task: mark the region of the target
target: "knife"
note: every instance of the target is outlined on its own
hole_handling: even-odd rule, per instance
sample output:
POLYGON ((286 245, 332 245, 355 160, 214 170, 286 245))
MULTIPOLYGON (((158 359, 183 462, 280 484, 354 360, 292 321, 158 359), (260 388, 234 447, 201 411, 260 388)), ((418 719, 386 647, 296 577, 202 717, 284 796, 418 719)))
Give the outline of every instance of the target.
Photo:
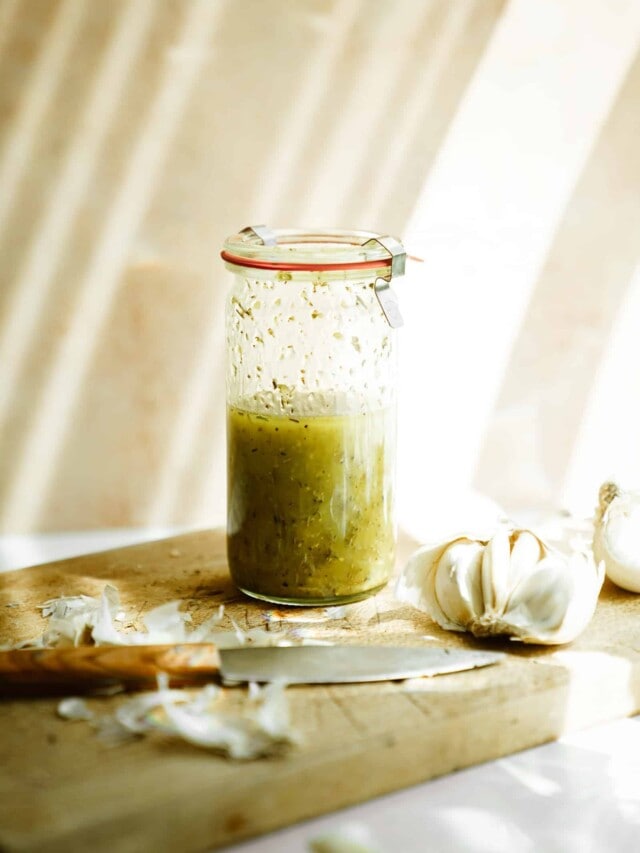
POLYGON ((166 673, 173 685, 200 684, 218 676, 225 683, 236 683, 281 681, 290 684, 314 684, 372 682, 451 673, 494 664, 506 657, 504 653, 447 648, 372 646, 325 646, 249 647, 219 649, 213 644, 177 644, 148 646, 93 646, 44 649, 11 650, 0 652, 0 695, 9 695, 22 687, 36 692, 42 688, 71 688, 75 690, 89 690, 116 684, 131 688, 155 687, 157 674, 166 673))

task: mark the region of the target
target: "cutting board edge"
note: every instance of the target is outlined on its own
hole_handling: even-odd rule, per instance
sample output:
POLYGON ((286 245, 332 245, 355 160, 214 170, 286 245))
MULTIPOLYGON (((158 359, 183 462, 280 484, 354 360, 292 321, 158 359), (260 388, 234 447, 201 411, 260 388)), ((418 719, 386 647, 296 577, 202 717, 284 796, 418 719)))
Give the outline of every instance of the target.
POLYGON ((0 852, 9 853, 72 853, 91 847, 93 853, 138 853, 142 849, 153 849, 155 853, 174 851, 178 843, 185 853, 219 849, 423 783, 439 777, 556 740, 560 736, 600 723, 610 722, 640 711, 640 700, 624 715, 594 713, 580 725, 567 725, 562 710, 567 698, 566 685, 558 685, 551 689, 544 689, 533 695, 519 695, 502 707, 499 718, 490 706, 479 707, 466 721, 481 734, 461 755, 442 749, 436 761, 438 743, 450 738, 456 719, 444 720, 419 743, 409 730, 400 738, 381 733, 355 742, 351 750, 340 749, 330 754, 314 753, 291 758, 286 774, 274 779, 266 793, 262 782, 230 793, 223 799, 218 798, 216 811, 226 815, 213 821, 211 813, 195 807, 195 799, 179 805, 173 792, 167 792, 166 798, 151 802, 144 812, 137 808, 129 815, 119 814, 117 832, 107 823, 102 829, 95 821, 52 837, 50 829, 42 828, 38 835, 0 830, 0 852), (501 732, 503 739, 499 746, 485 733, 491 730, 491 724, 501 732), (353 761, 353 771, 345 786, 344 763, 346 758, 353 761), (292 785, 298 794, 304 794, 295 810, 291 811, 292 785), (186 847, 185 825, 196 838, 186 847), (166 817, 177 813, 181 816, 167 824, 166 817), (305 779, 304 788, 295 783, 303 774, 305 779), (398 775, 391 781, 389 771, 390 765, 398 775), (287 802, 288 812, 278 807, 282 801, 287 802), (361 782, 367 788, 359 788, 353 782, 361 782), (531 729, 532 720, 537 722, 537 728, 531 729))

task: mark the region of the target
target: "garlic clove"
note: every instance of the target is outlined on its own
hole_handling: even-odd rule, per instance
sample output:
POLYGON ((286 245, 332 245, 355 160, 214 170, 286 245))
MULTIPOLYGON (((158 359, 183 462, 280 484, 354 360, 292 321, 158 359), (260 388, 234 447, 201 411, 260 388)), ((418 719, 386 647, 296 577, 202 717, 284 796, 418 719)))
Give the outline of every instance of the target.
POLYGON ((396 586, 395 593, 399 600, 411 603, 418 608, 428 613, 438 624, 451 630, 464 630, 448 619, 441 607, 435 594, 435 567, 445 550, 456 540, 436 544, 425 545, 412 554, 399 577, 396 586))
POLYGON ((572 580, 574 592, 571 596, 560 634, 571 639, 581 633, 588 625, 595 612, 598 596, 604 580, 604 566, 601 562, 595 563, 592 554, 581 553, 576 551, 570 557, 568 563, 568 570, 572 580))
POLYGON ((622 588, 634 592, 640 592, 640 494, 635 492, 624 492, 611 483, 605 483, 600 490, 600 505, 596 515, 593 543, 594 559, 604 562, 607 576, 616 584, 622 588))
POLYGON ((551 560, 543 561, 531 572, 523 578, 511 597, 505 620, 515 629, 515 633, 522 639, 531 639, 531 626, 535 624, 535 633, 538 642, 544 642, 552 632, 557 632, 563 621, 568 605, 571 592, 568 580, 551 560))
POLYGON ((604 578, 603 565, 596 565, 591 556, 585 553, 575 552, 568 558, 557 552, 552 552, 539 563, 534 572, 526 577, 513 593, 505 619, 512 626, 519 639, 524 642, 546 644, 564 644, 570 642, 582 633, 593 617, 604 578))
POLYGON ((510 570, 510 586, 513 587, 519 580, 527 575, 538 562, 544 557, 545 549, 540 539, 530 531, 524 530, 515 534, 513 546, 511 551, 510 570))
MULTIPOLYGON (((485 612, 498 612, 502 611, 507 599, 509 590, 510 545, 509 532, 508 528, 500 528, 485 546, 482 561, 482 588, 485 612)), ((484 615, 478 612, 478 616, 484 615)))
POLYGON ((474 619, 474 613, 483 608, 481 577, 483 547, 480 543, 463 540, 446 549, 438 561, 434 571, 435 597, 439 608, 440 624, 445 620, 444 613, 449 614, 449 620, 459 631, 461 626, 466 626, 474 619))

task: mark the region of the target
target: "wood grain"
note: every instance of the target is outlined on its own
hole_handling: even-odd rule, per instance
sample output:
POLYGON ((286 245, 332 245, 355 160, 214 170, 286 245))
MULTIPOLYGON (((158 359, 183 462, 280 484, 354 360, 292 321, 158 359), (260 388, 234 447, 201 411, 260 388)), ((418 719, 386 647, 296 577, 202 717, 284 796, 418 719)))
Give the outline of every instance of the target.
MULTIPOLYGON (((100 740, 87 723, 59 720, 54 699, 11 700, 0 703, 0 848, 4 851, 187 851, 214 848, 558 737, 561 733, 640 711, 640 598, 606 584, 594 618, 585 634, 569 647, 553 650, 492 641, 489 647, 509 653, 504 664, 486 669, 396 683, 289 688, 292 717, 303 742, 286 755, 247 763, 236 763, 158 735, 115 748, 100 740)), ((204 532, 44 565, 0 576, 0 643, 25 639, 42 631, 44 623, 35 607, 53 595, 100 592, 106 580, 117 585, 133 625, 141 612, 171 599, 182 598, 196 625, 222 603, 242 627, 260 626, 285 630, 303 628, 317 639, 414 645, 419 637, 432 646, 488 647, 474 639, 441 631, 424 615, 396 602, 389 588, 371 600, 348 606, 338 620, 294 623, 302 611, 266 607, 241 597, 231 585, 224 560, 224 539, 219 531, 204 532)), ((96 715, 110 713, 122 697, 98 697, 87 700, 96 715)), ((225 691, 225 701, 240 701, 243 690, 225 691)), ((320 618, 321 610, 302 610, 305 619, 320 618)))

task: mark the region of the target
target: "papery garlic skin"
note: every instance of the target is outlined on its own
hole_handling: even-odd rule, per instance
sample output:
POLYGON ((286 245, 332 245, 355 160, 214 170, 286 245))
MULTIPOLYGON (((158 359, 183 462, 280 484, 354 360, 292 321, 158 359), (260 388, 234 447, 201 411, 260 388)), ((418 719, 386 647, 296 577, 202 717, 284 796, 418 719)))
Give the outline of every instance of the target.
POLYGON ((604 483, 600 490, 598 510, 596 514, 593 543, 594 559, 604 561, 606 574, 616 585, 628 591, 640 592, 640 493, 620 490, 614 483, 604 483))
POLYGON ((462 535, 438 544, 425 546, 414 553, 403 570, 396 588, 397 597, 426 612, 442 627, 449 630, 470 632, 476 636, 504 635, 526 643, 559 644, 570 642, 582 632, 592 618, 604 576, 603 566, 595 564, 590 554, 577 551, 568 556, 550 547, 532 532, 503 526, 490 536, 481 538, 462 535))

